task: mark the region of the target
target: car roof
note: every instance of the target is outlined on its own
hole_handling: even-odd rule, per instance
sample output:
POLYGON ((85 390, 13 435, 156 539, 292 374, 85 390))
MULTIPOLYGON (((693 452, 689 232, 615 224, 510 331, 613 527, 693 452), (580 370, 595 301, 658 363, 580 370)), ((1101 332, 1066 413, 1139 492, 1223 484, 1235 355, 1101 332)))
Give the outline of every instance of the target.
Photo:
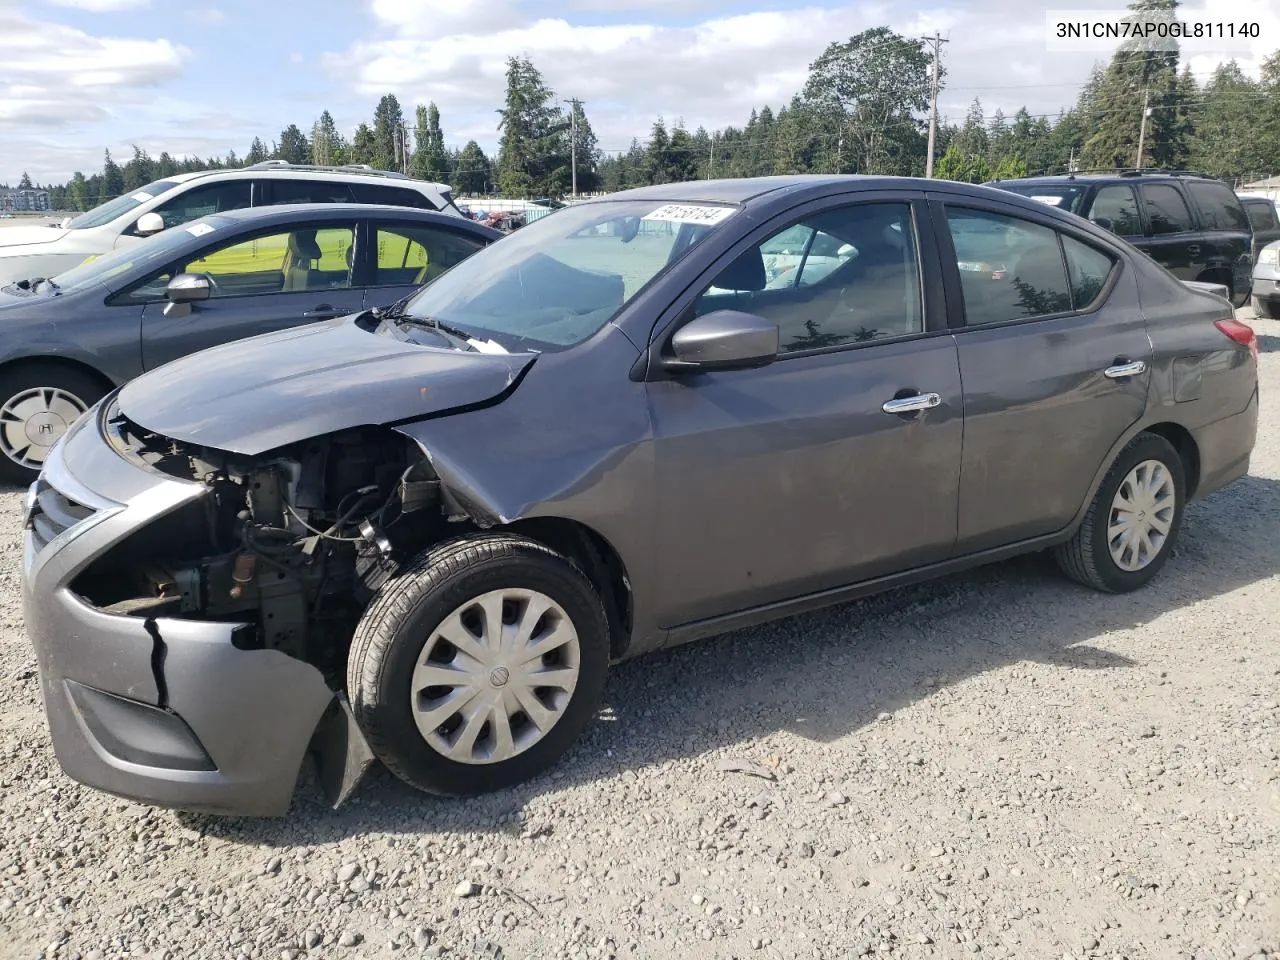
POLYGON ((398 174, 374 170, 322 168, 282 164, 277 166, 267 165, 257 165, 240 168, 226 168, 180 173, 157 179, 169 182, 185 183, 197 179, 215 178, 230 179, 256 178, 319 181, 334 181, 348 183, 379 183, 413 189, 429 188, 439 192, 451 192, 452 188, 448 184, 424 180, 398 174))
POLYGON ((1108 183, 1130 183, 1148 181, 1209 181, 1217 183, 1225 183, 1218 178, 1203 174, 1155 171, 1147 172, 1105 172, 1092 171, 1072 174, 1057 174, 989 181, 992 185, 1015 184, 1038 185, 1063 185, 1073 183, 1089 184, 1108 183))
POLYGON ((742 203, 777 191, 799 188, 819 188, 839 183, 884 180, 880 178, 851 175, 829 175, 810 174, 686 181, 632 188, 588 201, 593 202, 620 200, 665 200, 685 202, 742 203))
POLYGON ((424 220, 454 225, 460 222, 483 226, 474 221, 456 215, 406 206, 347 202, 343 203, 313 202, 315 203, 281 204, 244 208, 218 212, 212 216, 239 223, 258 222, 269 224, 273 222, 300 219, 322 219, 338 217, 368 217, 372 216, 424 220))

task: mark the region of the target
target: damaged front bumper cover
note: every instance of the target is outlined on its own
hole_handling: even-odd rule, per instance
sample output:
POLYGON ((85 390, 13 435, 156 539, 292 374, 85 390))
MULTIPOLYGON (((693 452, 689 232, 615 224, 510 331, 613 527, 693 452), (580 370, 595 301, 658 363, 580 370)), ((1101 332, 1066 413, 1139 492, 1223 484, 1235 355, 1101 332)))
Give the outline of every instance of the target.
POLYGON ((83 418, 53 450, 27 501, 23 551, 23 599, 27 631, 37 655, 44 703, 56 757, 67 776, 92 787, 155 805, 226 815, 269 816, 287 813, 303 761, 310 751, 316 758, 320 781, 335 807, 349 797, 374 760, 342 694, 330 689, 318 668, 272 649, 238 649, 233 638, 243 624, 109 614, 85 602, 70 586, 78 572, 123 538, 204 493, 205 486, 143 469, 118 457, 99 436, 92 416, 83 418), (79 480, 92 477, 92 490, 79 480))

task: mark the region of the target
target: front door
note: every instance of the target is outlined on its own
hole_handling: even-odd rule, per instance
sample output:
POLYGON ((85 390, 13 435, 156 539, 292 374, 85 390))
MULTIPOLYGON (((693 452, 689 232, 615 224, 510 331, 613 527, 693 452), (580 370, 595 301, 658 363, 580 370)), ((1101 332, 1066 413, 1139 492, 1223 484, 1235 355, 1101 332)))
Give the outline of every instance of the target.
MULTIPOLYGON (((164 301, 147 303, 142 322, 142 359, 146 369, 215 345, 359 311, 363 303, 363 290, 351 285, 356 225, 352 222, 274 230, 246 240, 242 237, 200 252, 195 259, 170 271, 208 275, 214 288, 210 299, 195 303, 185 316, 164 316, 164 301)), ((168 274, 155 280, 158 285, 168 279, 168 274)))
POLYGON ((649 383, 659 504, 658 534, 663 626, 674 626, 840 586, 943 559, 952 551, 956 533, 956 503, 962 432, 960 379, 955 343, 923 299, 918 221, 924 208, 900 200, 825 207, 781 228, 735 257, 683 315, 686 319, 723 308, 750 311, 775 322, 780 328, 780 357, 764 368, 697 373, 649 383), (920 410, 887 413, 883 405, 906 397, 924 401, 920 410))
POLYGON ((1031 214, 993 202, 962 205, 938 201, 933 206, 944 250, 952 246, 948 298, 964 387, 965 435, 960 485, 958 553, 967 554, 1059 531, 1074 519, 1111 447, 1145 410, 1152 352, 1133 279, 1114 254, 1031 214))

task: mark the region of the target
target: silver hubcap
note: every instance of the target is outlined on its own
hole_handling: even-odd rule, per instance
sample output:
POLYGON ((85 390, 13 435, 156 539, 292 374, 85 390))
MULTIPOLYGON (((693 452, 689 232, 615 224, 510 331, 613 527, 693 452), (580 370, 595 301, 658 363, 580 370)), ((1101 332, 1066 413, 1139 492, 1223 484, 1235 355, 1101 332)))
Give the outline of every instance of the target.
POLYGON ((10 398, 0 409, 0 450, 10 459, 25 467, 38 469, 45 459, 50 449, 74 421, 86 411, 87 407, 81 399, 64 390, 50 387, 40 387, 24 391, 10 398))
POLYGON ((423 738, 436 752, 459 763, 484 764, 504 761, 532 747, 554 727, 567 707, 577 684, 580 662, 580 643, 575 627, 563 609, 549 597, 537 591, 508 589, 488 592, 460 606, 441 622, 426 642, 412 676, 410 693, 414 719, 423 738))
POLYGON ((1130 572, 1142 570, 1158 556, 1167 540, 1173 522, 1176 500, 1173 478, 1164 464, 1156 460, 1146 460, 1132 469, 1121 484, 1111 506, 1108 530, 1108 541, 1111 557, 1120 569, 1130 572))

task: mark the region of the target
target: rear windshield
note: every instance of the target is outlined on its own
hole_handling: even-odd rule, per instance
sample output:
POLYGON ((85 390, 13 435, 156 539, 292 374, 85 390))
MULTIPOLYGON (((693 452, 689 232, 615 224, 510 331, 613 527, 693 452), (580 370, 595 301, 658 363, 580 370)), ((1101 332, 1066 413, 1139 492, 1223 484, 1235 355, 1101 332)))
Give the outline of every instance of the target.
POLYGON ((1083 186, 1071 185, 1025 183, 999 183, 995 185, 1000 188, 1070 212, 1078 214, 1084 190, 1083 186))

